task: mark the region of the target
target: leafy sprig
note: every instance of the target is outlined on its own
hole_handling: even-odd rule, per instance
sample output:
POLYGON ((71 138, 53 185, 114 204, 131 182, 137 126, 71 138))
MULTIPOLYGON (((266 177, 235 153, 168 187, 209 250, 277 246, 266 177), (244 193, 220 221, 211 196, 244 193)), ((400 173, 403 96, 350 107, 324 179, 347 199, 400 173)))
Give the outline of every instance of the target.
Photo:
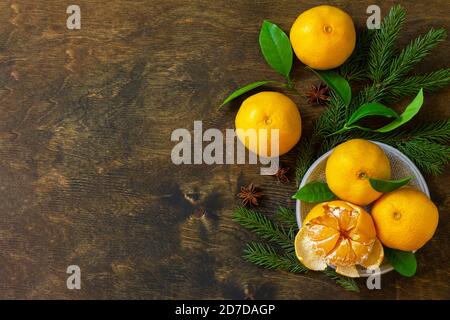
POLYGON ((385 77, 394 54, 395 50, 395 43, 400 33, 400 31, 405 21, 406 12, 398 5, 392 7, 388 15, 383 21, 380 29, 375 31, 369 50, 368 73, 369 77, 376 83, 381 81, 385 77))
POLYGON ((409 183, 409 181, 414 178, 411 176, 408 177, 396 180, 392 180, 380 179, 370 178, 368 179, 371 186, 376 191, 384 193, 391 192, 409 183))
POLYGON ((244 227, 252 231, 259 236, 266 240, 276 243, 288 252, 294 252, 294 245, 292 237, 289 233, 283 226, 278 225, 274 223, 266 216, 254 210, 252 210, 242 207, 238 207, 234 213, 233 219, 244 227))
POLYGON ((369 102, 364 104, 355 111, 346 122, 342 128, 330 135, 335 135, 347 131, 355 129, 366 131, 378 132, 383 133, 389 132, 394 130, 410 121, 420 110, 424 102, 423 89, 421 88, 419 92, 412 102, 406 107, 403 113, 399 115, 392 109, 378 102, 369 102), (369 116, 381 116, 391 118, 396 118, 390 123, 377 129, 368 128, 355 124, 358 121, 369 116))
POLYGON ((405 154, 414 161, 417 166, 426 174, 440 174, 445 166, 450 162, 450 146, 447 144, 450 139, 450 120, 442 120, 440 121, 425 123, 417 125, 411 129, 402 131, 395 131, 387 134, 371 133, 363 133, 360 137, 384 142, 396 148, 405 154))
POLYGON ((279 207, 276 214, 277 221, 278 221, 288 229, 292 229, 292 232, 295 234, 298 230, 297 222, 295 213, 292 209, 285 207, 279 207))
POLYGON ((306 272, 308 269, 298 262, 298 261, 294 254, 290 253, 282 255, 278 254, 272 247, 266 244, 260 243, 249 243, 244 250, 244 259, 247 261, 268 269, 284 270, 285 271, 296 273, 306 272))

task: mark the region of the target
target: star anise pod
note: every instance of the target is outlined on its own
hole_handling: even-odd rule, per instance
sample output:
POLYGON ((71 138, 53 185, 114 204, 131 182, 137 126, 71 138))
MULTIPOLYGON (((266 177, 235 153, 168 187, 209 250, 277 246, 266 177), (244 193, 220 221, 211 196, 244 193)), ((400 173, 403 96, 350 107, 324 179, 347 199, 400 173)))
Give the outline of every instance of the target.
POLYGON ((279 182, 284 183, 289 183, 290 181, 287 175, 287 172, 291 169, 288 167, 280 167, 274 175, 278 180, 279 182))
POLYGON ((237 195, 241 200, 244 207, 248 205, 257 206, 259 205, 258 199, 259 200, 262 198, 263 194, 262 192, 258 191, 256 187, 252 183, 246 187, 242 186, 240 191, 237 195))
POLYGON ((308 98, 308 102, 312 104, 316 104, 320 105, 325 104, 330 100, 329 92, 329 88, 325 85, 321 83, 317 86, 312 84, 310 90, 304 95, 308 98))

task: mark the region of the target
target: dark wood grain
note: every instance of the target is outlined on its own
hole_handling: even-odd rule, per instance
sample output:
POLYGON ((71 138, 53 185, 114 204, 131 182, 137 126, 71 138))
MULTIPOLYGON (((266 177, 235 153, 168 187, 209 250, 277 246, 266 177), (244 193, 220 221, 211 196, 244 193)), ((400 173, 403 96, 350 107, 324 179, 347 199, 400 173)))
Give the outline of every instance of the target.
MULTIPOLYGON (((418 253, 419 267, 417 276, 408 280, 392 272, 382 278, 382 290, 369 291, 360 280, 362 290, 360 294, 346 292, 329 279, 313 272, 303 275, 263 270, 241 260, 243 245, 253 237, 231 220, 232 209, 238 203, 235 196, 241 185, 254 181, 265 193, 262 210, 269 214, 280 205, 292 204, 288 198, 296 189, 295 183, 280 184, 274 178, 259 176, 259 166, 243 165, 208 166, 204 165, 176 166, 170 160, 170 133, 177 128, 192 128, 194 120, 203 120, 204 127, 231 129, 238 103, 218 111, 217 106, 232 89, 252 81, 277 77, 260 56, 257 39, 261 20, 268 19, 288 30, 299 12, 320 2, 314 1, 175 0, 163 1, 78 0, 69 2, 57 0, 0 1, 0 298, 63 298, 67 299, 146 298, 241 299, 246 297, 286 299, 403 299, 450 299, 449 215, 450 211, 449 170, 439 177, 427 177, 432 195, 440 210, 440 224, 435 238, 418 253), (74 2, 82 8, 82 28, 78 32, 66 29, 66 7, 74 2), (82 273, 82 290, 66 289, 66 267, 72 264, 80 265, 82 273), (200 217, 194 213, 199 206, 206 208, 206 215, 200 217)), ((408 20, 400 44, 433 27, 450 27, 448 0, 400 1, 408 10, 408 20)), ((448 118, 450 91, 446 89, 428 97, 425 110, 419 117, 430 119, 448 118)), ((423 72, 448 65, 449 42, 444 42, 418 69, 423 72)), ((363 26, 366 7, 374 1, 333 1, 348 12, 363 26)), ((308 106, 304 98, 293 96, 301 110, 306 133, 323 108, 308 106)), ((294 72, 298 90, 303 91, 317 80, 298 63, 294 72)), ((281 159, 286 165, 294 166, 296 152, 292 151, 281 159)), ((384 14, 394 2, 380 2, 384 14)))

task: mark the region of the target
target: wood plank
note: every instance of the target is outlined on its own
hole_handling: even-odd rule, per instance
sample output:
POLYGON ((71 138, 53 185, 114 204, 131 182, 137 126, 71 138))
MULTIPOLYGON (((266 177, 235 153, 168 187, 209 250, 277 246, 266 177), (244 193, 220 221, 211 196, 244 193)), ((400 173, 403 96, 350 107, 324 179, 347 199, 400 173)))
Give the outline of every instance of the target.
MULTIPOLYGON (((253 182, 264 190, 263 211, 270 214, 280 205, 292 204, 289 198, 296 188, 295 183, 281 184, 272 177, 259 176, 259 166, 243 165, 203 166, 175 166, 170 160, 170 133, 177 128, 192 128, 194 120, 204 120, 204 127, 233 128, 238 102, 218 111, 216 107, 236 87, 257 80, 278 77, 265 63, 259 51, 257 39, 261 20, 268 19, 288 30, 298 13, 320 2, 316 1, 259 1, 197 0, 75 1, 82 9, 82 29, 70 32, 65 26, 66 4, 56 0, 11 0, 0 3, 0 298, 95 298, 240 299, 248 297, 286 299, 403 299, 450 299, 449 280, 449 171, 438 177, 427 177, 433 197, 439 207, 441 218, 436 237, 418 254, 419 268, 417 276, 409 280, 392 273, 381 278, 383 290, 368 291, 361 280, 362 293, 348 293, 320 274, 297 275, 260 269, 243 261, 241 255, 244 243, 253 237, 231 220, 232 210, 238 202, 235 196, 241 185, 253 182), (66 267, 72 264, 80 265, 82 272, 82 290, 66 290, 66 267), (206 215, 199 218, 195 213, 199 206, 206 207, 206 215)), ((408 9, 408 21, 401 39, 402 44, 433 26, 450 28, 449 1, 434 0, 426 2, 397 1, 408 9)), ((427 111, 420 115, 422 119, 448 118, 450 91, 446 89, 427 98, 427 111)), ((418 69, 424 71, 446 66, 450 47, 447 40, 418 69)), ((350 13, 358 24, 364 24, 368 1, 334 1, 350 13)), ((307 133, 313 121, 324 109, 309 106, 304 97, 292 96, 300 108, 307 133)), ((294 73, 298 91, 303 92, 317 79, 297 62, 294 73)), ((295 150, 282 158, 283 163, 293 167, 296 155, 295 150)), ((391 3, 383 3, 381 12, 386 13, 391 3)))

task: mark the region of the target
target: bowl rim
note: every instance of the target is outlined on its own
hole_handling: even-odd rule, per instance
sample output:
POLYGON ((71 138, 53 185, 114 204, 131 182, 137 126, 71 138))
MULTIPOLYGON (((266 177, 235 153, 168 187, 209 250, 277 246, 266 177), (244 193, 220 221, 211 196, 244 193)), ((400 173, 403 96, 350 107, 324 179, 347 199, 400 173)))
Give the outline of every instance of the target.
MULTIPOLYGON (((368 140, 378 145, 383 149, 388 151, 394 154, 404 162, 410 168, 418 183, 422 192, 424 192, 430 199, 430 194, 428 186, 422 174, 415 164, 410 160, 407 156, 397 149, 391 146, 381 142, 370 140, 368 140)), ((329 157, 334 148, 332 148, 317 159, 308 169, 305 173, 299 185, 298 189, 302 188, 306 183, 313 170, 325 159, 329 157)), ((296 219, 299 230, 302 226, 301 209, 301 201, 296 199, 296 219)), ((380 273, 373 274, 363 273, 359 275, 362 277, 366 277, 376 275, 383 275, 395 269, 389 264, 389 266, 379 272, 380 273)))

